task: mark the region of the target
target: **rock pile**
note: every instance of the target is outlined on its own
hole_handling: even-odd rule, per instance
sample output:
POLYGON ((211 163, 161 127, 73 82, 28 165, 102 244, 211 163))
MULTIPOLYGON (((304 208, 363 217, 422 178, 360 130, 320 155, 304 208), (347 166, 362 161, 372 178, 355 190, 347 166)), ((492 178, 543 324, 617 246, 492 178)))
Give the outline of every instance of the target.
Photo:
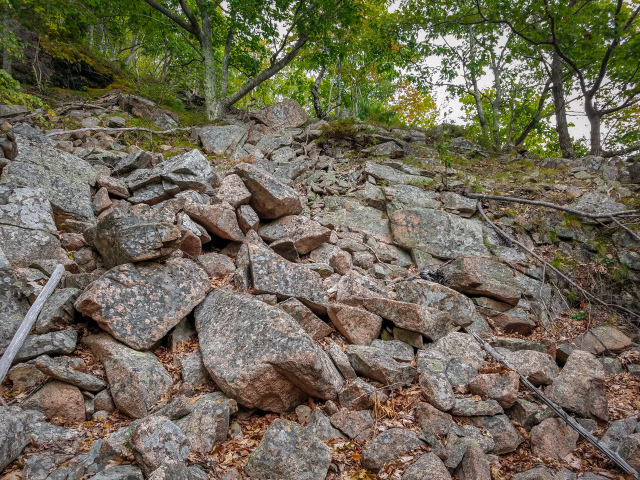
MULTIPOLYGON (((348 466, 336 462, 336 453, 360 445, 352 458, 364 469, 390 479, 387 466, 402 459, 401 479, 489 479, 501 456, 517 450, 527 434, 533 456, 563 461, 575 450, 578 435, 520 390, 517 373, 487 368, 488 358, 469 332, 481 333, 520 371, 559 405, 586 422, 606 427, 609 417, 606 377, 613 366, 623 370, 615 355, 639 349, 625 334, 611 326, 596 327, 563 346, 527 334, 542 330, 564 307, 543 277, 544 271, 495 236, 475 215, 475 202, 456 193, 424 189, 436 177, 452 173, 439 165, 421 130, 390 131, 359 125, 353 141, 371 158, 361 169, 349 169, 345 146, 313 141, 327 131, 327 122, 311 123, 295 100, 257 111, 247 123, 206 127, 192 132, 206 153, 234 159, 230 170, 217 169, 197 148, 168 158, 143 151, 122 152, 108 135, 87 155, 97 137, 75 134, 56 143, 28 125, 13 125, 2 145, 7 157, 0 182, 0 354, 5 348, 56 263, 67 269, 59 290, 48 300, 5 383, 15 392, 45 385, 10 406, 0 407, 0 472, 31 447, 23 468, 24 479, 185 479, 242 477, 227 464, 201 460, 247 436, 238 422, 257 411, 279 414, 239 463, 245 477, 277 479, 347 478, 348 466), (105 430, 86 453, 74 454, 84 435, 80 423, 129 417, 120 429, 105 430), (377 421, 400 391, 413 394, 410 412, 392 424, 377 421), (394 160, 405 155, 419 158, 423 168, 394 160), (418 271, 438 272, 437 282, 419 279, 418 271), (91 357, 100 363, 93 370, 82 364, 91 357), (54 443, 67 446, 60 452, 46 448, 54 443)), ((602 440, 639 469, 640 425, 631 417, 611 423, 602 440)), ((172 129, 175 117, 137 97, 125 95, 118 99, 121 110, 153 117, 156 124, 172 129)), ((577 478, 541 467, 513 478, 577 478)), ((616 203, 587 193, 578 202, 578 207, 616 203)))

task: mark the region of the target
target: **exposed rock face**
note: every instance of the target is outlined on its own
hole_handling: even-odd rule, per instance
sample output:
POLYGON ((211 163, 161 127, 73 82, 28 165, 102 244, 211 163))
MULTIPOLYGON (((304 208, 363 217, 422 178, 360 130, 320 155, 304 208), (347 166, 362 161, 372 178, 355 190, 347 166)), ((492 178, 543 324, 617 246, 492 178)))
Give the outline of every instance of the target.
POLYGON ((289 262, 266 247, 254 243, 248 244, 248 248, 253 286, 258 293, 270 293, 282 298, 295 297, 315 312, 325 314, 328 303, 320 275, 302 265, 289 262))
POLYGON ((563 408, 578 415, 583 418, 591 418, 606 422, 608 418, 608 405, 606 383, 604 368, 594 355, 587 352, 577 350, 573 352, 560 373, 546 392, 550 399, 563 408))
POLYGON ((219 289, 209 294, 203 303, 196 308, 195 315, 200 344, 204 362, 216 384, 230 397, 247 407, 279 412, 289 411, 305 401, 309 395, 326 399, 336 398, 343 379, 329 358, 293 318, 279 308, 270 306, 249 295, 237 293, 229 290, 219 289))
POLYGON ((114 403, 119 410, 133 418, 142 418, 146 416, 155 403, 170 392, 173 384, 170 376, 152 352, 140 352, 132 349, 116 341, 109 334, 100 334, 82 338, 84 342, 100 360, 105 369, 114 403))
POLYGON ((516 305, 520 299, 522 291, 518 284, 513 270, 509 267, 488 257, 466 256, 457 259, 444 267, 442 273, 448 281, 451 288, 467 294, 487 296, 512 305, 516 305))
POLYGON ((163 265, 150 263, 141 265, 129 264, 121 265, 107 272, 103 277, 89 285, 75 303, 76 310, 96 320, 102 328, 127 345, 140 350, 149 349, 204 299, 205 295, 209 288, 209 279, 205 272, 194 262, 188 259, 172 258, 163 265))
POLYGON ((325 479, 331 462, 331 450, 321 441, 301 426, 293 422, 286 420, 276 419, 270 426, 257 449, 249 457, 245 471, 254 478, 273 479, 298 479, 321 480, 325 479))
POLYGON ((152 215, 132 214, 115 209, 100 219, 96 229, 95 241, 96 249, 101 253, 106 268, 111 268, 122 264, 153 260, 159 258, 164 257, 180 247, 180 232, 179 228, 152 215))
POLYGON ((267 126, 274 132, 287 127, 298 127, 304 124, 308 118, 304 111, 296 100, 291 99, 264 108, 252 115, 258 121, 267 126))
POLYGON ((13 136, 13 150, 12 161, 2 172, 2 183, 18 184, 42 189, 45 198, 50 202, 53 209, 57 225, 65 224, 65 231, 83 231, 96 224, 91 204, 91 194, 90 187, 94 185, 97 175, 91 165, 84 160, 76 156, 55 148, 50 144, 38 141, 14 131, 13 136))
POLYGON ((276 219, 286 215, 297 215, 302 212, 302 208, 299 197, 294 190, 262 170, 250 164, 243 163, 235 166, 232 172, 238 175, 243 181, 246 187, 251 193, 250 205, 253 209, 261 218, 268 219, 276 219))
POLYGON ((29 308, 29 304, 27 299, 16 285, 17 281, 15 275, 11 270, 11 265, 1 249, 0 250, 0 311, 4 312, 0 319, 0 354, 3 354, 11 341, 29 308))
POLYGON ((268 242, 280 241, 286 239, 292 241, 298 253, 304 255, 310 252, 321 245, 329 241, 331 230, 321 226, 316 222, 309 220, 302 216, 293 215, 283 217, 260 228, 258 232, 263 239, 268 242))
POLYGON ((418 249, 428 253, 438 258, 449 259, 464 255, 484 255, 488 253, 484 245, 481 225, 474 221, 461 218, 442 211, 429 209, 417 209, 413 210, 399 210, 392 213, 389 217, 392 235, 396 244, 407 249, 418 249))

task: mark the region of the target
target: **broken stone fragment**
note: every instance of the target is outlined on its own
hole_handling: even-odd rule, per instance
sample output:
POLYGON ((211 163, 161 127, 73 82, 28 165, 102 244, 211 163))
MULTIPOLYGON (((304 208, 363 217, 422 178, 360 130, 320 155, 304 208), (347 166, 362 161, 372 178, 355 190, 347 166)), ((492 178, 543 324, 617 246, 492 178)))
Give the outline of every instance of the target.
POLYGON ((245 237, 238 224, 235 210, 228 203, 224 202, 218 204, 212 205, 197 204, 192 202, 187 202, 184 207, 184 212, 195 221, 202 225, 207 231, 221 238, 239 242, 243 241, 245 237))
POLYGON ((341 376, 330 359, 294 319, 278 307, 272 307, 249 295, 225 289, 219 289, 210 293, 195 311, 196 326, 204 363, 215 382, 225 394, 247 407, 279 412, 287 412, 304 402, 310 396, 326 399, 335 399, 343 381, 341 376))
POLYGON ((191 260, 173 257, 164 264, 149 263, 140 265, 132 264, 121 265, 110 270, 102 277, 88 286, 75 302, 76 309, 84 315, 93 318, 102 328, 127 345, 138 350, 147 350, 163 337, 198 304, 203 300, 209 288, 209 279, 204 270, 191 260))
POLYGON ((216 194, 216 198, 220 201, 224 201, 230 204, 235 210, 242 205, 248 205, 251 197, 251 193, 247 189, 239 176, 231 173, 224 178, 216 194))
POLYGON ((333 324, 340 333, 352 344, 369 346, 380 334, 383 319, 379 316, 364 309, 338 303, 331 303, 328 309, 328 314, 333 324))
POLYGON ((267 242, 272 242, 285 239, 291 240, 295 248, 300 255, 305 255, 329 240, 332 231, 317 223, 302 216, 296 215, 289 215, 278 219, 260 228, 258 232, 263 239, 267 242))

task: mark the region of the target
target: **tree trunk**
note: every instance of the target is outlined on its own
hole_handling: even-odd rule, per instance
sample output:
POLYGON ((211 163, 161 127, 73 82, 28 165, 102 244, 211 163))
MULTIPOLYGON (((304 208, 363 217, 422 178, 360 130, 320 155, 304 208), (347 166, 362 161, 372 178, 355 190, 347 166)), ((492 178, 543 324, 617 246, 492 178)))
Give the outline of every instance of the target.
POLYGON ((566 114, 566 108, 562 75, 562 61, 558 54, 554 51, 552 59, 551 76, 553 84, 552 90, 554 99, 556 123, 556 129, 558 134, 560 147, 564 158, 575 158, 575 154, 568 128, 568 124, 566 114))
POLYGON ((600 113, 593 108, 592 103, 592 99, 585 99, 585 109, 590 125, 590 155, 601 156, 603 152, 601 144, 601 118, 600 113))
POLYGON ((499 117, 502 100, 501 71, 500 66, 494 55, 493 54, 491 57, 491 65, 494 76, 495 99, 491 102, 492 110, 492 133, 494 145, 499 149, 501 145, 500 130, 500 121, 499 117))
POLYGON ((322 108, 318 90, 326 71, 326 66, 323 65, 311 88, 311 92, 313 99, 313 104, 317 119, 325 119, 327 115, 325 111, 322 108))
POLYGON ((204 64, 204 84, 205 110, 208 120, 211 121, 218 119, 221 115, 221 105, 219 101, 217 87, 217 76, 215 55, 212 43, 212 33, 210 21, 208 15, 203 14, 202 27, 201 52, 203 56, 204 64))
POLYGON ((228 87, 229 69, 230 57, 233 44, 234 35, 235 33, 233 25, 231 25, 228 32, 225 47, 221 71, 220 94, 220 98, 225 98, 228 93, 228 87))

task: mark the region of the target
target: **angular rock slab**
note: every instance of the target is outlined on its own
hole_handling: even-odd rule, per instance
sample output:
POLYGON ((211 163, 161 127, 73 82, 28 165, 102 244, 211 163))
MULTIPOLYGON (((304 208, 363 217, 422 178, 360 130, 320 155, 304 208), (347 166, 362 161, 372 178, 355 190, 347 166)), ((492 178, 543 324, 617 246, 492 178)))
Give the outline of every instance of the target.
POLYGON ((331 461, 331 450, 320 440, 297 423, 288 420, 276 419, 269 427, 257 449, 249 456, 245 472, 255 478, 280 480, 279 479, 325 480, 331 461))
POLYGON ((291 99, 266 107, 252 114, 252 117, 270 128, 274 132, 287 127, 298 127, 304 124, 307 120, 308 116, 295 99, 291 99))
POLYGON ((251 193, 250 205, 253 209, 261 218, 268 219, 276 219, 286 215, 297 215, 302 213, 302 206, 299 198, 295 190, 278 180, 263 170, 253 165, 245 163, 241 163, 233 168, 232 172, 239 176, 243 181, 246 187, 251 193))
POLYGON ((201 129, 199 133, 199 137, 203 146, 203 150, 208 154, 221 155, 230 154, 234 152, 238 147, 242 147, 247 138, 248 131, 245 127, 233 125, 225 126, 208 126, 201 129))
POLYGON ((259 235, 267 242, 272 242, 286 239, 292 241, 298 253, 304 255, 310 252, 324 243, 328 242, 331 235, 331 231, 314 221, 309 220, 302 216, 293 215, 282 217, 262 227, 258 231, 259 235))
POLYGON ((345 336, 350 343, 360 345, 369 346, 380 334, 382 323, 382 317, 361 308, 351 306, 338 303, 332 303, 328 309, 328 314, 333 324, 340 333, 345 336))
POLYGON ((426 443, 421 440, 412 432, 399 428, 392 428, 385 431, 373 440, 367 443, 362 452, 362 466, 373 471, 377 471, 387 463, 395 459, 396 456, 418 447, 426 447, 426 443))
POLYGON ((398 362, 379 349, 374 347, 355 345, 351 345, 347 348, 346 353, 353 368, 358 374, 380 382, 385 385, 390 385, 395 384, 406 385, 411 384, 416 375, 416 368, 407 363, 398 362))
POLYGON ((133 264, 121 265, 110 270, 102 277, 89 285, 76 301, 75 306, 79 312, 94 319, 102 328, 127 345, 138 350, 147 350, 162 338, 203 300, 209 288, 209 278, 205 271, 190 259, 172 258, 163 265, 152 263, 139 265, 133 264))
POLYGON ((344 197, 324 197, 325 211, 321 216, 324 224, 347 227, 351 231, 372 235, 375 239, 388 244, 394 243, 389 226, 389 221, 381 211, 375 208, 362 205, 355 200, 344 197))
POLYGON ((187 438, 192 451, 204 453, 211 451, 215 445, 221 444, 226 441, 229 428, 229 419, 232 412, 229 406, 230 401, 234 406, 233 414, 237 409, 235 401, 227 399, 220 391, 205 395, 192 405, 191 413, 185 417, 175 422, 187 438))
POLYGON ((21 408, 14 406, 10 407, 0 406, 0 473, 8 465, 19 456, 23 449, 29 442, 30 439, 27 425, 29 420, 21 408))
POLYGON ((133 418, 142 418, 148 415, 150 410, 161 398, 170 393, 173 385, 171 377, 164 368, 155 355, 150 352, 140 352, 132 349, 116 341, 109 334, 99 334, 82 338, 82 343, 87 345, 98 358, 104 366, 114 403, 119 410, 133 418))
POLYGON ((166 417, 160 416, 150 416, 138 424, 131 438, 131 445, 137 462, 144 472, 148 475, 168 461, 172 460, 180 462, 186 459, 189 453, 189 442, 177 426, 166 417))
POLYGON ((311 337, 315 340, 319 340, 326 337, 334 331, 331 327, 319 318, 309 309, 303 304, 295 298, 291 298, 276 305, 294 318, 311 337))
POLYGON ((395 243, 401 247, 408 249, 416 248, 442 259, 449 259, 464 255, 487 255, 488 251, 484 245, 482 226, 477 222, 459 217, 442 211, 429 209, 416 209, 412 210, 399 210, 392 213, 389 217, 391 231, 395 243))
POLYGON ((25 408, 38 410, 45 414, 47 418, 59 418, 64 421, 77 423, 85 421, 86 417, 85 410, 85 402, 82 394, 77 387, 64 382, 55 380, 46 384, 43 388, 39 390, 24 403, 25 408))
POLYGON ((118 265, 152 260, 166 256, 180 247, 180 240, 181 236, 179 228, 168 222, 160 221, 157 217, 150 215, 132 215, 115 208, 114 210, 101 217, 96 227, 95 242, 96 248, 102 257, 106 268, 112 268, 118 265))
POLYGON ((195 319, 204 363, 215 382, 225 394, 247 407, 277 412, 287 412, 304 402, 310 396, 326 399, 335 399, 343 381, 332 361, 320 347, 300 326, 293 318, 277 307, 272 307, 251 296, 224 289, 219 289, 210 293, 204 301, 195 309, 195 319))
POLYGON ((90 187, 94 185, 97 175, 91 165, 81 158, 58 149, 52 145, 35 140, 15 131, 12 133, 13 141, 12 162, 3 170, 2 183, 16 183, 43 189, 45 198, 51 203, 58 226, 67 222, 65 230, 70 230, 72 226, 78 225, 87 228, 95 224, 95 220, 91 204, 91 194, 90 187))
POLYGON ((4 183, 0 185, 0 245, 7 260, 15 267, 27 267, 35 260, 46 258, 58 258, 65 253, 61 248, 51 206, 44 191, 39 186, 29 187, 23 187, 11 184, 4 183))
POLYGON ((17 279, 11 268, 9 261, 0 247, 0 310, 3 314, 0 317, 0 356, 9 345, 20 325, 30 306, 27 299, 16 285, 17 279))
POLYGON ((522 290, 518 283, 514 270, 506 265, 488 257, 472 256, 466 256, 457 259, 442 268, 442 273, 453 289, 466 294, 487 296, 512 305, 517 305, 522 295, 522 290))
POLYGON ((319 273, 314 272, 300 264, 289 262, 269 249, 257 244, 248 244, 248 248, 253 286, 257 293, 267 293, 274 294, 281 298, 295 297, 316 313, 326 314, 328 302, 319 273))
POLYGON ((219 237, 233 241, 243 241, 245 237, 239 226, 235 210, 226 202, 214 205, 204 205, 191 202, 187 202, 184 208, 185 213, 195 221, 202 225, 207 231, 219 237))
POLYGON ((426 453, 418 458, 412 465, 408 467, 402 477, 402 480, 421 480, 425 479, 434 480, 451 480, 451 476, 448 470, 439 458, 434 453, 426 453))

